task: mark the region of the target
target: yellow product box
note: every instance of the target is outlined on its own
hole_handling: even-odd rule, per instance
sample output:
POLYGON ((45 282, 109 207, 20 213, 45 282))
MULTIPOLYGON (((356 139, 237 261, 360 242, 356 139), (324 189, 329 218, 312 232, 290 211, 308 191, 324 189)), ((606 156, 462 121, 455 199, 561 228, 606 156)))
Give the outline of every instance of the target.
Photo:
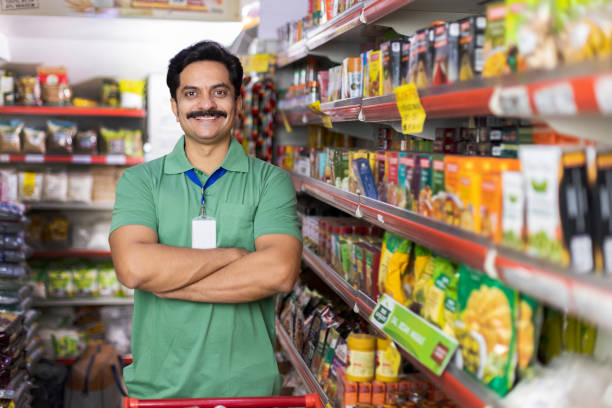
POLYGON ((483 159, 470 157, 464 159, 463 167, 459 176, 458 197, 462 204, 463 209, 461 213, 460 226, 469 231, 480 233, 482 225, 481 214, 481 208, 482 198, 481 191, 482 175, 481 171, 483 159))
POLYGON ((370 97, 382 95, 383 91, 382 86, 382 61, 381 54, 380 50, 374 50, 369 53, 369 60, 368 67, 369 65, 368 86, 368 92, 367 96, 370 97))
POLYGON ((516 159, 484 159, 482 165, 481 196, 482 200, 481 205, 481 233, 488 238, 499 244, 502 240, 502 222, 503 194, 502 173, 509 171, 520 171, 520 162, 516 159))

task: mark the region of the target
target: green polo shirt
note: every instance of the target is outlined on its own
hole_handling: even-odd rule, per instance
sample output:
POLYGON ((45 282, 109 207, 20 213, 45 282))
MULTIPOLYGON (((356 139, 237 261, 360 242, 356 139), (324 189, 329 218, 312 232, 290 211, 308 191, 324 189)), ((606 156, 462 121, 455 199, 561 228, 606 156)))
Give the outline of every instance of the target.
MULTIPOLYGON (((232 304, 200 303, 160 298, 149 292, 136 290, 132 331, 132 348, 134 363, 125 368, 124 375, 130 397, 142 399, 253 396, 276 395, 280 389, 280 379, 274 354, 275 338, 273 297, 250 303, 232 304)), ((268 234, 286 234, 301 239, 297 220, 295 191, 289 175, 281 169, 263 161, 246 155, 239 143, 232 138, 227 155, 221 165, 228 172, 206 190, 206 212, 217 220, 217 247, 237 247, 253 251, 255 238, 268 234)), ((191 220, 200 214, 201 190, 184 173, 193 168, 184 152, 184 138, 182 136, 171 153, 158 159, 127 169, 119 180, 110 232, 124 225, 144 225, 156 231, 161 244, 180 247, 191 247, 191 220)), ((204 185, 208 176, 196 168, 196 172, 204 185)))

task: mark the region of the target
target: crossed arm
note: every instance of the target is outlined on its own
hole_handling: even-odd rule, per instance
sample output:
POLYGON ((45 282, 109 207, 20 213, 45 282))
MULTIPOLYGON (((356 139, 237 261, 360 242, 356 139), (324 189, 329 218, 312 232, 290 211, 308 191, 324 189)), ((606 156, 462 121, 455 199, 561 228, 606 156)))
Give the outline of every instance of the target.
POLYGON ((302 247, 301 242, 293 236, 281 234, 260 235, 255 241, 255 252, 250 252, 237 248, 198 249, 175 247, 159 244, 157 234, 151 228, 137 225, 126 225, 115 230, 110 237, 111 252, 119 281, 127 287, 152 292, 160 297, 200 302, 223 303, 237 303, 255 301, 282 292, 289 292, 298 277, 302 247))

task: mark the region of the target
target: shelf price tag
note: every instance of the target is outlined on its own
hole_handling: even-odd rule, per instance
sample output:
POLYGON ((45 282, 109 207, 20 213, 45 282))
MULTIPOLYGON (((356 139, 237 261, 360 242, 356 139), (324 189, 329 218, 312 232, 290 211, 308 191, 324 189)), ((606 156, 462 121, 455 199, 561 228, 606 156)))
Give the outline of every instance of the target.
POLYGON ((597 80, 594 87, 595 92, 600 112, 603 114, 612 114, 612 76, 605 76, 607 77, 602 77, 597 80))
POLYGON ((568 115, 576 115, 578 111, 575 100, 574 92, 570 83, 565 82, 551 86, 547 86, 534 91, 534 101, 540 115, 545 116, 568 115))
POLYGON ((92 159, 90 155, 73 155, 72 157, 72 161, 73 163, 84 164, 90 164, 92 161, 92 159))
POLYGON ((400 113, 402 125, 402 134, 413 134, 422 132, 426 117, 426 113, 422 106, 415 84, 411 83, 394 88, 397 107, 400 113))
POLYGON ((27 163, 43 163, 44 161, 44 157, 43 155, 31 154, 26 154, 24 160, 27 163))
POLYGON ((528 89, 524 86, 512 86, 514 87, 496 88, 494 91, 489 103, 489 108, 496 116, 523 117, 532 117, 533 113, 530 102, 528 89))
POLYGON ((370 317, 370 321, 425 366, 438 376, 442 374, 458 346, 457 341, 449 336, 397 302, 387 295, 384 295, 374 309, 370 317))
POLYGON ((122 155, 107 155, 106 158, 106 164, 113 165, 125 165, 126 163, 126 156, 122 155))
POLYGON ((309 104, 308 107, 312 113, 320 116, 322 121, 323 126, 330 129, 333 127, 332 124, 331 118, 321 110, 321 106, 320 101, 316 101, 316 102, 309 104))

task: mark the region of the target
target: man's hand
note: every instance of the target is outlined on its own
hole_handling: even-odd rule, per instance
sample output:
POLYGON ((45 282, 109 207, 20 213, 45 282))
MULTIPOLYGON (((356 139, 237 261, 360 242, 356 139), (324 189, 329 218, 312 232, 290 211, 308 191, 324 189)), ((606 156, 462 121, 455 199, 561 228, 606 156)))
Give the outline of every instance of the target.
POLYGON ((130 288, 154 292, 164 292, 180 289, 195 283, 226 266, 246 256, 251 252, 238 248, 198 249, 175 247, 159 244, 156 232, 148 227, 137 225, 127 225, 118 228, 111 235, 109 240, 114 264, 118 279, 121 283, 130 288))

